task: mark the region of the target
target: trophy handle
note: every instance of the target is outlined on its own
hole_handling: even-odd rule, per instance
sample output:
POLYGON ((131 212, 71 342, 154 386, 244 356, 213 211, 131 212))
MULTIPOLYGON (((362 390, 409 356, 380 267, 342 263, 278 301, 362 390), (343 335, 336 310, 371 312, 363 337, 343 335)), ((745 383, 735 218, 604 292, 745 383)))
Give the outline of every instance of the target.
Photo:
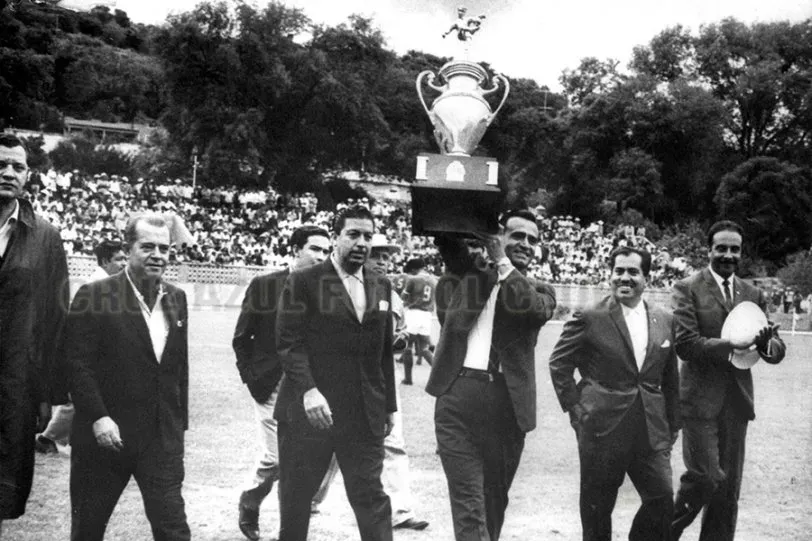
POLYGON ((435 76, 433 72, 427 69, 419 74, 416 80, 416 89, 421 103, 428 116, 431 117, 431 113, 425 102, 422 91, 421 83, 424 77, 428 76, 427 81, 427 85, 438 92, 443 92, 445 87, 438 87, 433 83, 435 76))
POLYGON ((491 88, 483 91, 482 94, 484 96, 492 93, 499 88, 499 81, 502 81, 505 87, 502 99, 496 110, 492 113, 491 118, 495 118, 503 106, 509 94, 510 88, 509 80, 501 74, 496 74, 493 78, 493 84, 491 88))

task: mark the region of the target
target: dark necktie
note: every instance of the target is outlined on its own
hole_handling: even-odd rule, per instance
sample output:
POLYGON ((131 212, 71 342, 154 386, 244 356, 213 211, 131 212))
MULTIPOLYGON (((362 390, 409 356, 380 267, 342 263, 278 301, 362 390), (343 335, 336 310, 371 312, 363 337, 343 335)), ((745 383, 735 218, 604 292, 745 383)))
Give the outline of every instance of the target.
POLYGON ((732 301, 732 297, 730 289, 730 283, 728 279, 724 279, 722 283, 724 290, 725 300, 728 307, 732 307, 733 302, 732 301))

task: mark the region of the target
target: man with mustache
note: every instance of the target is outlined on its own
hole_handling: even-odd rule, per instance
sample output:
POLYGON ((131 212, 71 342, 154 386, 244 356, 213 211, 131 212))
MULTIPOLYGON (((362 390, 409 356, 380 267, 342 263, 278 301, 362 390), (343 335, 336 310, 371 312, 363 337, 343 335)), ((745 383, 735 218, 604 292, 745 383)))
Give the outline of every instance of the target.
POLYGON ((710 266, 675 284, 673 293, 676 352, 683 361, 680 376, 680 400, 683 423, 683 457, 687 471, 682 475, 675 503, 673 534, 676 541, 704 508, 699 541, 730 541, 734 539, 742 478, 747 425, 755 416, 752 373, 750 369, 739 369, 729 362, 734 349, 746 349, 755 344, 760 357, 770 364, 778 364, 785 356, 785 345, 778 335, 776 326, 769 325, 763 328, 754 339, 740 343, 720 338, 725 319, 732 308, 743 301, 755 302, 766 313, 767 301, 764 292, 735 276, 742 254, 743 230, 733 221, 720 221, 710 227, 707 236, 710 266))
POLYGON ((169 260, 170 230, 164 218, 157 214, 144 214, 131 219, 123 234, 128 261, 124 271, 103 280, 86 284, 79 289, 71 305, 67 329, 66 356, 73 373, 71 393, 75 405, 70 476, 71 514, 71 540, 76 541, 101 541, 109 519, 122 492, 133 476, 139 486, 154 539, 166 541, 188 541, 190 536, 181 489, 184 477, 184 435, 188 425, 188 329, 186 296, 182 290, 161 280, 169 260))
POLYGON ((393 330, 390 283, 384 276, 364 271, 374 231, 374 218, 366 207, 354 206, 336 216, 333 229, 334 249, 330 259, 306 269, 294 271, 287 279, 281 296, 276 323, 277 348, 284 372, 274 416, 278 422, 279 451, 280 541, 303 541, 307 539, 312 501, 334 453, 343 474, 347 495, 356 517, 362 541, 388 541, 392 540, 391 505, 381 483, 385 436, 391 431, 394 413, 397 409, 392 348, 393 330))
POLYGON ((535 216, 526 209, 505 214, 500 221, 500 233, 495 235, 478 235, 490 261, 484 259, 481 249, 457 236, 441 236, 436 241, 448 270, 437 284, 436 301, 438 316, 442 326, 426 391, 437 398, 435 409, 435 429, 439 452, 448 485, 456 541, 498 541, 508 501, 508 493, 520 461, 526 435, 536 424, 535 348, 539 329, 552 316, 555 305, 554 289, 525 277, 540 239, 535 216))
POLYGON ((17 518, 23 514, 32 485, 35 456, 35 432, 45 429, 51 416, 51 404, 66 402, 66 389, 59 385, 67 378, 56 376, 54 372, 61 360, 65 316, 69 297, 67 262, 59 232, 43 218, 37 215, 23 193, 29 177, 28 156, 22 141, 14 135, 0 133, 0 326, 2 333, 0 340, 0 447, 0 528, 3 520, 17 518))
POLYGON ((237 358, 237 368, 252 397, 260 436, 260 453, 247 485, 240 496, 238 507, 239 514, 238 525, 242 533, 250 540, 256 541, 260 538, 259 519, 259 509, 279 475, 278 459, 277 422, 273 416, 283 370, 276 350, 275 324, 278 303, 285 281, 292 270, 303 269, 323 262, 330 254, 330 241, 328 231, 316 226, 306 225, 295 229, 289 241, 295 258, 291 264, 291 268, 255 277, 248 286, 234 333, 232 344, 237 358))
POLYGON ((670 453, 678 432, 678 374, 673 342, 671 315, 641 300, 651 266, 651 256, 646 250, 621 246, 609 256, 611 295, 578 313, 566 323, 549 361, 553 385, 562 408, 568 412, 577 437, 580 463, 580 511, 584 541, 609 541, 612 537, 612 515, 618 491, 627 473, 641 497, 642 504, 635 516, 628 537, 630 541, 666 541, 670 540, 673 511, 673 492, 670 453), (573 372, 577 369, 581 380, 576 384, 573 372))

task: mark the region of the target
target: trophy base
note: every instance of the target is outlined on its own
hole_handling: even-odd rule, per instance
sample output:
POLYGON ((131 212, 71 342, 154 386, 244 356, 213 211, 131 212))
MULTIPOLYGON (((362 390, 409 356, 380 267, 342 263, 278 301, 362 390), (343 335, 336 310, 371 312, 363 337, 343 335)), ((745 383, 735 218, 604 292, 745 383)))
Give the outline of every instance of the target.
POLYGON ((441 233, 452 233, 464 236, 473 236, 473 232, 496 233, 499 227, 498 221, 499 211, 504 196, 498 188, 487 190, 475 189, 443 188, 423 186, 413 186, 411 190, 412 196, 412 234, 432 236, 441 233))

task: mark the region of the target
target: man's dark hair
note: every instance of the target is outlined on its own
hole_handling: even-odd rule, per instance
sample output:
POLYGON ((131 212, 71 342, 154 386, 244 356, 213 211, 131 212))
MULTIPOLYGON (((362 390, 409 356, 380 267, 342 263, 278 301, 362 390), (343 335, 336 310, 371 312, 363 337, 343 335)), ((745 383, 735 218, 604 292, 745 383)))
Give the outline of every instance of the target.
POLYGON ((610 253, 609 260, 609 265, 610 269, 614 269, 616 258, 621 255, 626 256, 636 254, 641 257, 641 269, 645 277, 648 277, 651 269, 652 259, 651 253, 644 249, 628 246, 622 246, 615 249, 610 253))
POLYGON ((142 221, 152 226, 159 227, 164 227, 171 230, 169 224, 162 214, 150 212, 149 213, 141 214, 130 218, 124 230, 124 244, 127 249, 131 248, 137 240, 137 225, 142 221))
POLYGON ((731 231, 737 233, 743 237, 743 229, 737 222, 729 220, 716 221, 708 230, 707 237, 708 246, 709 248, 713 246, 713 238, 715 234, 721 231, 731 231))
POLYGON ((425 268, 425 261, 421 258, 413 258, 408 261, 404 266, 404 271, 408 273, 421 270, 425 268))
POLYGON ((23 147, 23 149, 26 149, 25 145, 21 139, 15 135, 10 133, 0 133, 0 145, 9 148, 13 148, 19 146, 23 147))
POLYGON ((306 225, 298 228, 292 233, 289 242, 291 247, 300 250, 307 244, 308 239, 312 236, 323 236, 329 240, 329 235, 327 231, 320 227, 312 225, 306 225))
POLYGON ((515 217, 527 220, 533 223, 537 223, 537 218, 535 214, 531 211, 527 209, 516 209, 505 212, 500 219, 499 224, 505 227, 510 219, 515 217))
POLYGON ((373 224, 373 229, 375 222, 374 217, 367 207, 360 205, 354 205, 343 210, 336 215, 333 222, 333 232, 337 235, 341 233, 348 219, 361 219, 370 220, 373 224))
POLYGON ((94 254, 96 255, 98 265, 101 266, 112 260, 113 257, 118 251, 122 250, 122 241, 105 239, 99 244, 98 244, 94 250, 94 254))

